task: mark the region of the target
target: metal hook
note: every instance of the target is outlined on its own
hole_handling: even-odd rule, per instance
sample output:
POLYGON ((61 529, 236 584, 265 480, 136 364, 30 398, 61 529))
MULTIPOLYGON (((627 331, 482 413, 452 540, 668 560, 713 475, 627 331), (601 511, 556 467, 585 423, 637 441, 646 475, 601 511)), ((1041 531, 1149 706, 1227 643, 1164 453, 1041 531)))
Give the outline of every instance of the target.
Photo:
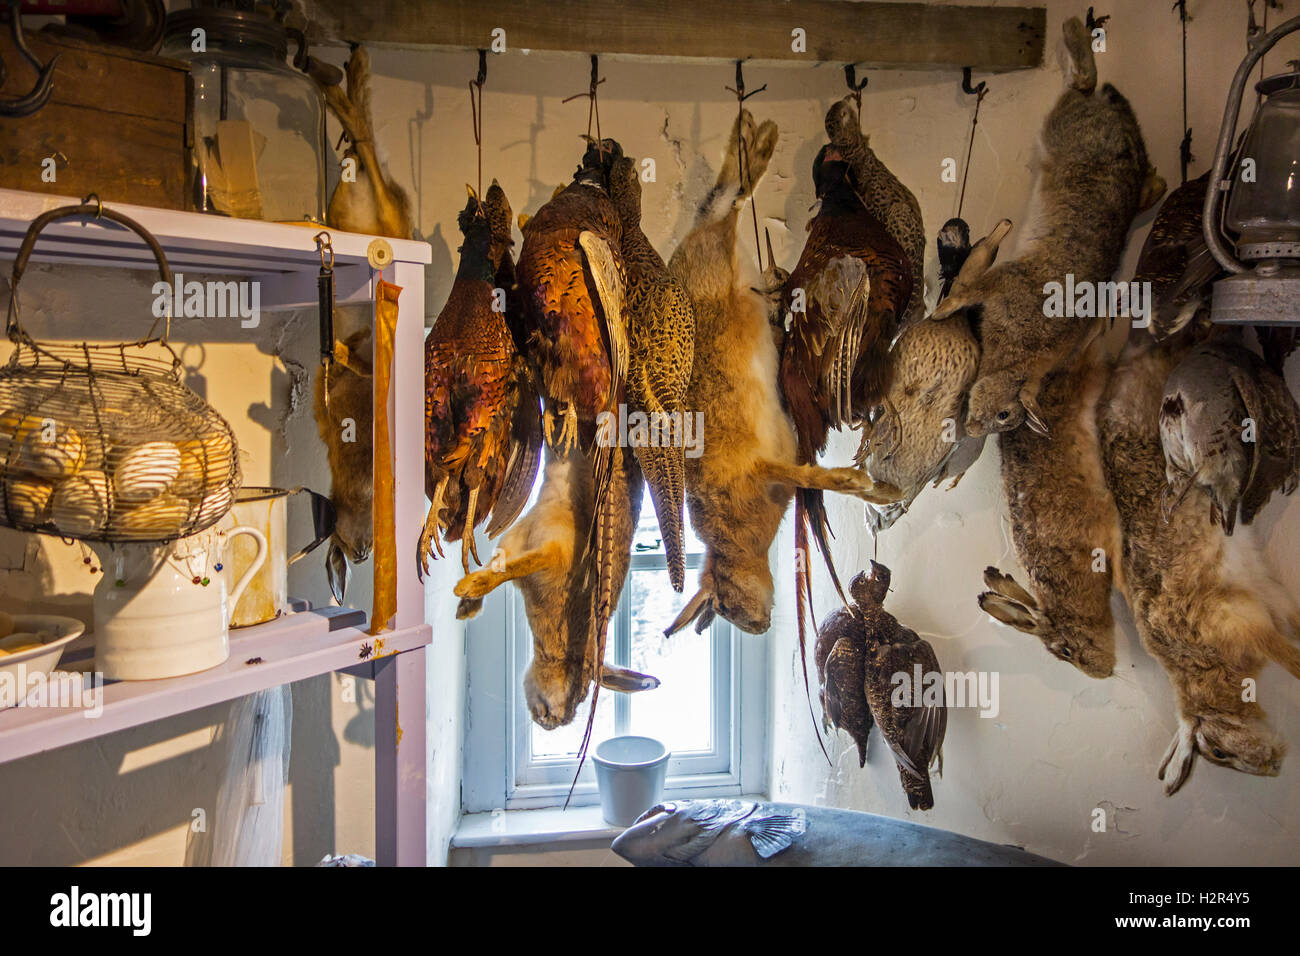
POLYGON ((724 87, 727 91, 732 93, 737 96, 739 102, 742 103, 752 96, 762 92, 766 89, 766 84, 754 90, 746 93, 743 74, 743 60, 736 60, 736 87, 724 87))
POLYGON ((334 267, 334 252, 330 234, 326 231, 321 231, 313 237, 317 246, 317 250, 321 260, 321 265, 322 269, 332 271, 334 267), (328 259, 325 257, 328 252, 328 259))
POLYGON ((103 212, 103 208, 102 201, 98 195, 92 192, 87 195, 82 201, 82 205, 86 205, 90 203, 92 199, 96 202, 97 209, 95 216, 96 220, 102 218, 103 212))
POLYGON ((981 81, 976 85, 972 86, 972 67, 964 67, 961 87, 964 93, 971 95, 976 95, 982 98, 987 92, 987 85, 986 81, 981 81))
MULTIPOLYGON (((26 46, 21 25, 21 0, 5 0, 5 6, 9 9, 11 31, 15 48, 36 71, 38 75, 33 89, 26 95, 12 99, 0 99, 0 116, 23 117, 31 115, 43 107, 49 99, 53 89, 54 69, 61 54, 57 53, 43 66, 26 46)), ((0 85, 7 78, 8 70, 0 59, 0 85)))
POLYGON ((868 85, 869 77, 863 77, 861 81, 857 81, 855 64, 846 64, 844 68, 846 84, 854 101, 858 116, 859 129, 861 129, 862 117, 862 92, 868 85))

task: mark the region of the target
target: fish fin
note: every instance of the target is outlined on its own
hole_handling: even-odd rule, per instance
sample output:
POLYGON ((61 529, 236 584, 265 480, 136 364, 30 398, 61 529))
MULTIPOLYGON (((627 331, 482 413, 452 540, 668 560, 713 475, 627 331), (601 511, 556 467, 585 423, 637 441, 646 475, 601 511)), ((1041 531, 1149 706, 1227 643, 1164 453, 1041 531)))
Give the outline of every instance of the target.
POLYGON ((801 836, 807 831, 806 814, 801 810, 793 813, 775 812, 770 814, 748 817, 739 827, 748 835, 755 850, 762 859, 766 860, 787 849, 801 836))

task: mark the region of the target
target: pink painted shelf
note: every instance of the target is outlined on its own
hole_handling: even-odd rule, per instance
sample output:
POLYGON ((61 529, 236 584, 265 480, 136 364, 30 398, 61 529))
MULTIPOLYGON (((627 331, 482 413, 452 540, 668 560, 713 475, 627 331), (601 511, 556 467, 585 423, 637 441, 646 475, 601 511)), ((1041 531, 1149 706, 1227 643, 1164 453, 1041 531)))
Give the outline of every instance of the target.
MULTIPOLYGON (((92 718, 81 708, 14 707, 0 712, 0 763, 56 748, 314 676, 375 661, 429 644, 432 629, 425 625, 370 636, 363 630, 364 613, 345 608, 327 608, 291 614, 272 622, 231 632, 231 656, 224 664, 195 674, 161 680, 111 682, 102 686, 103 712, 92 718)), ((90 655, 93 638, 76 641, 65 654, 59 669, 71 670, 90 655)))
MULTIPOLYGON (((82 712, 20 708, 0 712, 0 763, 338 669, 373 680, 375 691, 376 859, 380 864, 423 865, 426 861, 426 734, 421 717, 426 711, 425 647, 432 638, 424 619, 424 592, 413 560, 427 505, 423 491, 424 320, 425 269, 433 254, 426 241, 385 239, 328 229, 334 251, 336 303, 371 303, 379 278, 400 287, 391 389, 374 400, 388 404, 392 439, 398 567, 395 628, 376 639, 363 633, 361 613, 337 609, 303 612, 232 634, 232 653, 228 663, 200 674, 154 682, 125 682, 104 686, 104 714, 88 720, 82 712), (369 253, 378 241, 393 255, 372 259, 369 253)), ((160 243, 174 272, 246 276, 259 283, 263 311, 316 308, 316 279, 320 263, 313 238, 323 227, 237 219, 114 203, 106 204, 142 224, 160 243)), ((140 269, 154 269, 150 253, 137 236, 108 222, 91 219, 53 223, 35 244, 33 260, 58 264, 140 269)), ((52 208, 81 200, 0 188, 0 260, 12 259, 32 219, 52 208)), ((8 299, 7 271, 0 273, 0 303, 8 299)), ((62 666, 73 666, 70 654, 62 666)))

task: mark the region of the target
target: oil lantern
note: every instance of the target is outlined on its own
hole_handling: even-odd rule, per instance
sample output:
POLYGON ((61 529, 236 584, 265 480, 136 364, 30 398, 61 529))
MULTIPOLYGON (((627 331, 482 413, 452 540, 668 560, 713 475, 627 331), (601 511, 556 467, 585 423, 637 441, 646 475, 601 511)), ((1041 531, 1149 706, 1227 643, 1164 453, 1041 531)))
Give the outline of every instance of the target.
POLYGON ((1231 274, 1213 285, 1212 321, 1230 324, 1300 325, 1300 71, 1293 70, 1264 79, 1255 86, 1262 99, 1235 156, 1233 149, 1242 97, 1250 74, 1263 56, 1283 37, 1300 29, 1300 17, 1295 17, 1254 42, 1237 71, 1229 93, 1216 150, 1210 188, 1206 195, 1203 220, 1204 237, 1216 261, 1231 274))

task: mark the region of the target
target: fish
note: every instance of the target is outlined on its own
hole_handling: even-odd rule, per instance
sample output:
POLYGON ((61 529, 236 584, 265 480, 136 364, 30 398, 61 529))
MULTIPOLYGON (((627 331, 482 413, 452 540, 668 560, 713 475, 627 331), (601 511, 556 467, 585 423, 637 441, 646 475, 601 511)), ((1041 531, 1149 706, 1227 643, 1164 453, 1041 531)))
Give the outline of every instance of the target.
POLYGON ((776 867, 833 866, 1061 866, 1057 862, 1016 847, 999 845, 939 829, 864 812, 784 803, 713 799, 663 802, 653 807, 612 842, 612 851, 637 866, 776 867))

